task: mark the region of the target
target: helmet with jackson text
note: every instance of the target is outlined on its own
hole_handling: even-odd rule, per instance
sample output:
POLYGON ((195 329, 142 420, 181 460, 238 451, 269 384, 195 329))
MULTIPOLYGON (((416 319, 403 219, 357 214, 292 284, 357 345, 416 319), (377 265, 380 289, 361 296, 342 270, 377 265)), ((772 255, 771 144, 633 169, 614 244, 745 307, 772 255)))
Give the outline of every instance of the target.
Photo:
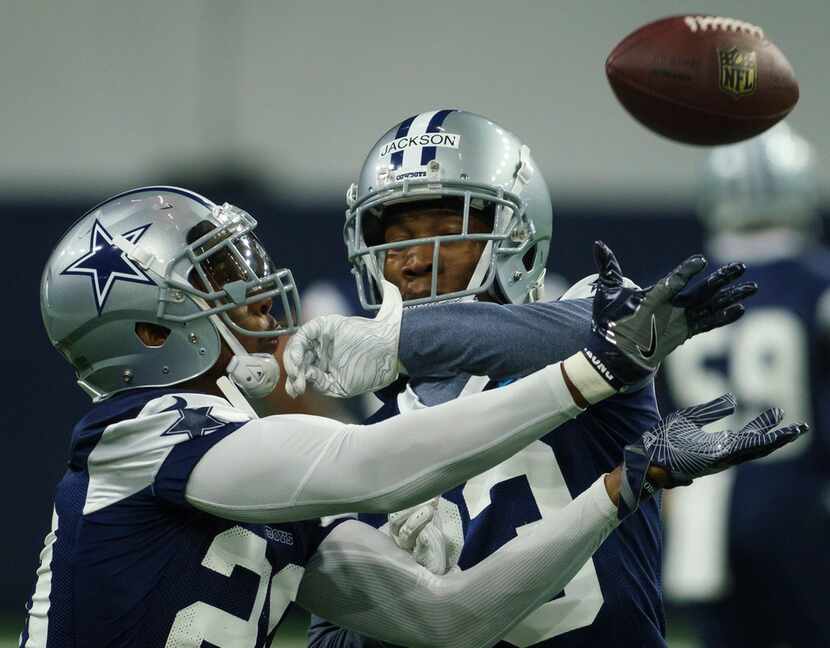
POLYGON ((716 148, 707 156, 701 176, 698 210, 701 219, 711 232, 743 232, 774 227, 780 227, 815 233, 819 225, 819 199, 815 156, 812 146, 783 121, 761 135, 745 142, 716 148))
POLYGON ((406 119, 385 133, 371 149, 362 167, 358 181, 348 189, 344 237, 361 303, 366 309, 378 309, 386 250, 432 244, 434 259, 439 260, 439 246, 462 240, 484 241, 483 251, 466 289, 439 295, 434 272, 430 295, 404 301, 405 306, 488 294, 498 302, 519 303, 537 300, 541 294, 552 231, 552 208, 548 188, 526 145, 512 133, 486 117, 461 110, 444 109, 425 112, 406 119), (463 209, 462 232, 386 243, 368 234, 383 220, 385 208, 405 202, 454 198, 463 209), (470 209, 486 210, 493 215, 491 232, 470 232, 470 209))
POLYGON ((131 388, 169 386, 195 378, 212 368, 220 357, 222 340, 235 355, 228 367, 228 374, 248 396, 260 397, 273 390, 280 374, 272 354, 247 353, 234 334, 263 338, 274 337, 295 331, 299 318, 299 296, 290 270, 276 268, 253 232, 257 222, 246 212, 229 204, 218 205, 189 190, 162 186, 139 188, 113 196, 91 209, 69 228, 56 246, 46 264, 41 281, 41 313, 50 340, 75 369, 79 385, 96 401, 131 388), (263 331, 248 330, 230 318, 230 310, 269 299, 280 306, 282 326, 263 331), (144 322, 169 331, 162 343, 151 347, 138 335, 138 326, 144 322))

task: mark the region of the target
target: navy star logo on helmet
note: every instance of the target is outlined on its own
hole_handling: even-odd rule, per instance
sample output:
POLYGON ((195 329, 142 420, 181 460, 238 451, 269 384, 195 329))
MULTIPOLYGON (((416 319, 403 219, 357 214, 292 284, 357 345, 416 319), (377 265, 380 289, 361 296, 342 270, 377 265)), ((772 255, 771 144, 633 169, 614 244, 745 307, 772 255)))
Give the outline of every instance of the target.
POLYGON ((66 231, 49 258, 41 278, 41 312, 50 341, 76 369, 78 383, 96 402, 119 392, 144 387, 166 387, 189 380, 210 370, 220 358, 223 341, 240 360, 236 367, 257 366, 268 380, 248 381, 248 374, 230 376, 261 396, 278 384, 278 365, 271 355, 254 356, 246 352, 235 334, 261 338, 285 335, 297 330, 300 318, 300 297, 290 269, 276 267, 255 235, 256 220, 244 210, 226 203, 219 205, 191 191, 175 187, 154 186, 132 189, 110 197, 88 211, 66 231), (255 330, 236 323, 229 314, 240 304, 265 303, 276 301, 283 327, 255 330), (162 346, 147 346, 135 328, 139 322, 165 327, 169 332, 162 346))
MULTIPOLYGON (((126 253, 113 244, 113 237, 96 218, 91 232, 89 251, 69 265, 61 274, 88 276, 92 282, 94 298, 99 316, 114 285, 118 281, 155 285, 155 283, 135 262, 128 258, 126 253)), ((151 225, 146 224, 121 235, 131 243, 135 244, 151 225)))

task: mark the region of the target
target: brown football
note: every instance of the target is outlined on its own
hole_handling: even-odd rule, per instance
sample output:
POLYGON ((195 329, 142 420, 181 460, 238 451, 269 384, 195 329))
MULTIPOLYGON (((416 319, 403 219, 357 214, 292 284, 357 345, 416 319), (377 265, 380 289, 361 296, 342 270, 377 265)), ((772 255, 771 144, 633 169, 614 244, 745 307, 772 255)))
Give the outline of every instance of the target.
POLYGON ((610 54, 606 62, 606 74, 617 98, 633 117, 650 129, 673 140, 698 145, 728 144, 746 139, 765 131, 788 114, 798 101, 799 89, 792 67, 777 46, 768 40, 760 27, 735 19, 697 15, 682 15, 665 18, 643 26, 621 41, 610 54))

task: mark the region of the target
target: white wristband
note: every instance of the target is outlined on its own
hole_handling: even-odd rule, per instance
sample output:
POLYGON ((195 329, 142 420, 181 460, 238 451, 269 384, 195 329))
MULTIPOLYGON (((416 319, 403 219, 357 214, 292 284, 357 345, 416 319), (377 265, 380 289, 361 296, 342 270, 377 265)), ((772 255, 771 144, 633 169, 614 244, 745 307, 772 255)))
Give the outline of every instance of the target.
POLYGON ((580 351, 579 352, 564 360, 563 365, 567 376, 580 393, 589 404, 594 404, 617 393, 615 389, 593 368, 588 360, 580 351))

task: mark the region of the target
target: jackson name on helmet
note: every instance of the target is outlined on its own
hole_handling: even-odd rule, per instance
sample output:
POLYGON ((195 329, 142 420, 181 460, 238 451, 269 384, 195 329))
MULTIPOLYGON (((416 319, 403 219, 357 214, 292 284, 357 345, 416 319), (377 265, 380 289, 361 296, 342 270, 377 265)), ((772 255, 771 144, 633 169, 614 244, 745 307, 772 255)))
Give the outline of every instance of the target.
POLYGON ((486 117, 460 110, 445 109, 425 112, 408 118, 385 133, 371 149, 362 167, 358 181, 348 188, 344 238, 362 306, 371 310, 378 309, 386 250, 432 243, 434 258, 438 259, 440 246, 460 240, 487 241, 466 289, 439 295, 434 272, 430 295, 404 301, 405 306, 471 297, 487 293, 498 302, 520 303, 537 300, 541 292, 552 230, 552 210, 550 196, 545 182, 530 154, 530 149, 510 132, 486 117), (386 243, 374 239, 367 233, 382 219, 385 207, 401 203, 440 199, 454 197, 463 208, 463 224, 461 233, 386 243), (488 233, 470 233, 469 223, 470 209, 489 210, 493 213, 493 230, 488 233))

